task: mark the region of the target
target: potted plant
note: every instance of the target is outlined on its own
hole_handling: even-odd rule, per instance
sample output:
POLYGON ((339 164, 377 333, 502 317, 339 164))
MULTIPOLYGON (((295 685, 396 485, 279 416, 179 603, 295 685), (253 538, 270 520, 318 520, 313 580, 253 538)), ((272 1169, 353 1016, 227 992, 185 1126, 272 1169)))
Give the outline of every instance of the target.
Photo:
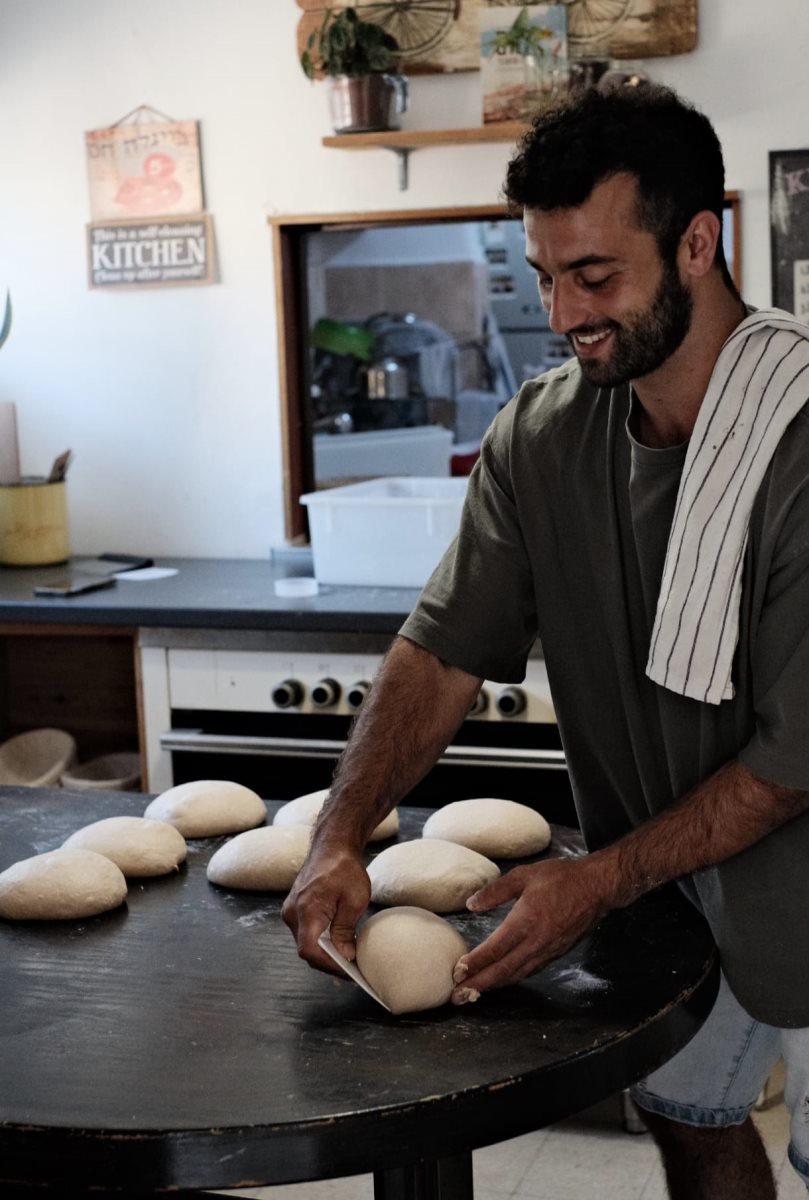
POLYGON ((305 74, 310 78, 326 76, 329 83, 329 102, 333 127, 337 133, 365 132, 395 128, 391 117, 406 110, 408 95, 407 79, 394 71, 400 46, 396 39, 379 25, 360 19, 353 7, 340 11, 328 9, 320 26, 310 34, 300 60, 305 74))

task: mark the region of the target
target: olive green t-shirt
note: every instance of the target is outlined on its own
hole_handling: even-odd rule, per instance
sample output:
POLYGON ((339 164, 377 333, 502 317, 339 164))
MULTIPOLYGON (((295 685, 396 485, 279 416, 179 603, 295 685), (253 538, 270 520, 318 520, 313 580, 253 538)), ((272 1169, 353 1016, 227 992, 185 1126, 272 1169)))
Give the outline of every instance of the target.
MULTIPOLYGON (((803 409, 783 437, 756 497, 745 554, 739 640, 733 666, 734 698, 715 706, 683 697, 648 680, 645 668, 671 521, 687 445, 655 451, 636 442, 629 431, 630 387, 600 390, 585 381, 575 361, 523 386, 487 433, 471 482, 458 536, 429 581, 400 633, 456 667, 496 681, 520 682, 534 639, 541 640, 581 827, 589 849, 606 845, 672 803, 728 761, 738 757, 757 776, 787 786, 809 790, 809 417, 803 409)), ((809 1026, 809 814, 796 818, 742 854, 681 882, 711 923, 729 982, 741 1003, 756 1018, 777 1026, 809 1026)))

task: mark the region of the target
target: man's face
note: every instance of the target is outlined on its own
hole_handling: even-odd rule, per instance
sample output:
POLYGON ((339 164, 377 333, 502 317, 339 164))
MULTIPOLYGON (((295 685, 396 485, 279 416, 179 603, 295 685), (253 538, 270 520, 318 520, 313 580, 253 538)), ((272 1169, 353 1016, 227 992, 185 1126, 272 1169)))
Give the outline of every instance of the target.
POLYGON ((693 304, 690 290, 681 282, 676 263, 662 261, 655 236, 637 225, 636 180, 623 173, 598 184, 582 206, 548 211, 525 210, 526 257, 537 272, 540 297, 549 315, 551 329, 567 336, 586 378, 598 386, 611 387, 652 374, 678 349, 690 328, 693 304))

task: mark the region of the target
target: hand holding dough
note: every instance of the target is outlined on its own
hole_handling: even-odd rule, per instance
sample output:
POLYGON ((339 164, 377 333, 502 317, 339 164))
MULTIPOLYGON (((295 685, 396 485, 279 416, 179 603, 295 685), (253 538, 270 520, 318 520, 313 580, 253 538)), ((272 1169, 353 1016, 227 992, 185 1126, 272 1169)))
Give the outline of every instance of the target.
POLYGON ((232 839, 214 853, 208 864, 207 877, 210 882, 222 886, 248 890, 289 891, 308 853, 312 830, 307 826, 292 826, 285 828, 268 826, 242 833, 232 839))
MULTIPOLYGON (((272 824, 280 826, 303 825, 314 825, 319 814, 329 794, 329 789, 323 789, 294 798, 277 810, 272 824)), ((369 842, 379 841, 395 836, 399 829, 399 819, 397 810, 393 809, 375 828, 370 835, 369 842)))
POLYGON ((420 1011, 441 1006, 448 1001, 453 990, 453 967, 469 948, 460 933, 447 921, 433 913, 417 907, 404 906, 389 909, 371 916, 359 929, 356 945, 356 963, 363 976, 393 1013, 420 1011))
POLYGON ((186 840, 175 827, 165 822, 139 817, 119 816, 99 820, 76 831, 63 844, 63 848, 78 847, 95 851, 113 861, 127 877, 148 877, 162 875, 177 869, 187 856, 186 840))
POLYGON ((464 910, 467 900, 473 893, 500 876, 499 868, 483 855, 453 842, 436 839, 416 839, 387 847, 371 861, 367 871, 372 887, 371 899, 375 903, 385 905, 414 905, 438 913, 464 910))
POLYGON ((61 848, 16 862, 0 874, 0 918, 27 920, 58 920, 90 917, 114 908, 122 903, 127 893, 126 881, 120 869, 108 858, 88 849, 61 848))
POLYGON ((255 792, 237 783, 219 780, 199 780, 180 784, 158 795, 145 809, 144 816, 150 819, 165 821, 174 826, 185 838, 203 838, 238 832, 260 825, 267 817, 265 804, 255 792))
POLYGON ((528 806, 504 799, 488 798, 476 798, 451 803, 435 811, 424 824, 423 836, 427 838, 439 838, 458 843, 489 857, 504 859, 527 857, 545 851, 551 840, 551 830, 545 818, 528 806))

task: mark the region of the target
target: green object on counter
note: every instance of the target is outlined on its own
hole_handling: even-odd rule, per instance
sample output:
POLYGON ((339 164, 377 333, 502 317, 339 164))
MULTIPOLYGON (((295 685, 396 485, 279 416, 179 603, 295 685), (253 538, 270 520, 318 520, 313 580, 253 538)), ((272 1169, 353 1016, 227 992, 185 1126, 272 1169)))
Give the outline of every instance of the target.
POLYGON ((313 347, 339 355, 352 356, 367 361, 371 359, 375 342, 374 335, 362 327, 337 321, 330 318, 321 318, 314 325, 311 338, 313 347))

